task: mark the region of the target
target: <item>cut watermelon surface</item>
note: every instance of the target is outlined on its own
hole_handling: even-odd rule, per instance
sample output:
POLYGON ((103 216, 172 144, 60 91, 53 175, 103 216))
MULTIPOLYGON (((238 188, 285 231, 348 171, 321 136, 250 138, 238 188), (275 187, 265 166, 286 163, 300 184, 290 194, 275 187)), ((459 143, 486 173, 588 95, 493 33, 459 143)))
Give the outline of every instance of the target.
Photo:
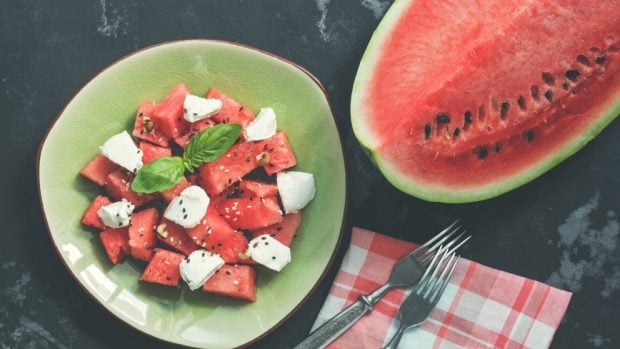
POLYGON ((251 180, 244 180, 240 182, 238 190, 239 196, 245 198, 275 198, 278 194, 278 187, 274 184, 251 180))
POLYGON ((256 168, 258 164, 253 151, 254 147, 252 142, 241 142, 233 146, 223 155, 215 161, 203 164, 199 169, 201 183, 210 196, 214 196, 222 192, 228 187, 237 182, 244 176, 256 168))
POLYGON ((222 107, 220 111, 212 117, 217 123, 231 123, 238 124, 245 128, 250 122, 254 120, 254 115, 252 111, 233 99, 215 88, 210 88, 206 94, 206 98, 212 98, 222 100, 222 107))
POLYGON ((205 292, 252 301, 256 301, 256 295, 255 272, 253 268, 249 266, 239 265, 224 265, 204 284, 203 289, 205 292))
POLYGON ((181 136, 174 139, 175 143, 182 148, 186 148, 185 147, 191 138, 201 131, 206 130, 204 129, 210 128, 216 125, 215 121, 210 118, 208 119, 204 119, 190 124, 188 128, 188 132, 181 136))
POLYGON ((153 256, 153 250, 157 241, 155 230, 159 219, 159 213, 156 208, 151 208, 136 213, 132 216, 131 223, 129 227, 129 244, 132 256, 138 259, 149 261, 153 256))
POLYGON ((283 244, 287 246, 291 245, 295 236, 295 234, 301 222, 302 217, 301 213, 290 213, 283 217, 282 222, 260 229, 253 231, 253 236, 257 237, 264 234, 270 235, 283 244))
POLYGON ((141 102, 137 113, 132 134, 138 138, 163 147, 169 146, 169 137, 163 134, 157 124, 155 124, 152 118, 153 109, 156 104, 153 102, 141 102))
POLYGON ((110 228, 103 231, 99 235, 100 239, 110 260, 112 264, 116 264, 120 262, 124 257, 130 254, 129 238, 128 231, 128 227, 114 229, 110 228))
POLYGON ((297 162, 285 132, 279 131, 274 136, 266 140, 260 141, 254 143, 254 153, 259 159, 259 163, 268 175, 274 174, 288 168, 295 166, 297 162))
POLYGON ((232 198, 219 201, 217 209, 220 214, 228 223, 232 227, 237 229, 253 230, 263 228, 281 222, 283 218, 278 204, 275 198, 232 198))
POLYGON ((210 205, 205 216, 196 227, 186 229, 186 232, 193 241, 200 246, 208 250, 212 250, 216 246, 222 243, 230 237, 232 236, 235 231, 218 213, 219 212, 210 205))
POLYGON ((156 124, 163 134, 171 138, 176 138, 181 136, 186 133, 189 123, 184 119, 183 112, 183 105, 185 97, 189 94, 189 91, 184 84, 179 84, 168 94, 164 100, 155 104, 152 113, 152 121, 156 124))
POLYGON ((620 1, 589 2, 572 0, 550 2, 456 1, 406 0, 396 0, 373 36, 358 70, 352 94, 351 113, 353 128, 358 139, 367 149, 387 179, 403 191, 430 201, 465 202, 486 199, 513 189, 537 177, 581 148, 620 113, 620 17, 612 15, 620 12, 620 1))
POLYGON ((162 249, 157 249, 155 252, 153 257, 140 277, 140 280, 151 283, 155 283, 170 286, 178 286, 180 278, 180 273, 179 266, 185 257, 184 255, 162 249))
POLYGON ((110 196, 117 200, 124 198, 134 204, 136 208, 156 199, 159 195, 155 194, 145 194, 133 192, 130 188, 131 182, 133 179, 133 175, 124 169, 119 169, 107 175, 105 182, 106 190, 110 196))
POLYGON ((184 177, 182 177, 179 183, 176 184, 176 185, 169 189, 165 190, 160 193, 161 197, 163 198, 165 202, 170 202, 173 198, 181 193, 184 189, 188 188, 192 184, 184 177))
POLYGON ((85 212, 82 218, 81 223, 88 226, 96 228, 101 230, 106 229, 105 223, 103 223, 98 215, 98 212, 101 207, 108 205, 112 202, 106 197, 100 195, 95 198, 85 212))
POLYGON ((103 155, 96 155, 93 159, 84 166, 80 171, 82 175, 96 184, 102 186, 105 184, 105 180, 108 175, 121 167, 111 161, 103 155))
POLYGON ((172 156, 172 152, 171 148, 167 147, 162 147, 151 144, 144 142, 140 142, 139 147, 143 154, 142 160, 144 164, 147 164, 158 158, 166 156, 172 156))
POLYGON ((170 247, 188 256, 192 252, 198 249, 198 245, 187 235, 184 228, 179 225, 164 218, 162 218, 160 223, 156 229, 158 239, 170 247))

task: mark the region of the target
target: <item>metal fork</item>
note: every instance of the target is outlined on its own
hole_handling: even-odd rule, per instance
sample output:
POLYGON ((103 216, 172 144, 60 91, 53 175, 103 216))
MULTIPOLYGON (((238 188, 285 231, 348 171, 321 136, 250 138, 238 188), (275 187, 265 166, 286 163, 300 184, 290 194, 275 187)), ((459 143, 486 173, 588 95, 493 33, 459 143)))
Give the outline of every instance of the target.
POLYGON ((448 253, 447 249, 442 249, 436 255, 425 272, 420 281, 400 307, 398 311, 398 316, 400 320, 399 328, 387 345, 382 349, 396 349, 400 341, 403 334, 407 329, 421 325, 427 319, 441 297, 447 285, 458 262, 459 258, 454 252, 448 253))
POLYGON ((457 220, 428 241, 400 260, 394 265, 389 281, 369 294, 360 296, 359 300, 343 310, 311 333, 309 337, 297 345, 293 349, 310 349, 323 348, 343 333, 363 316, 371 311, 376 303, 390 290, 396 287, 408 287, 416 284, 424 274, 425 268, 431 261, 441 246, 447 251, 454 252, 472 236, 465 236, 466 230, 457 235, 461 228, 457 220))

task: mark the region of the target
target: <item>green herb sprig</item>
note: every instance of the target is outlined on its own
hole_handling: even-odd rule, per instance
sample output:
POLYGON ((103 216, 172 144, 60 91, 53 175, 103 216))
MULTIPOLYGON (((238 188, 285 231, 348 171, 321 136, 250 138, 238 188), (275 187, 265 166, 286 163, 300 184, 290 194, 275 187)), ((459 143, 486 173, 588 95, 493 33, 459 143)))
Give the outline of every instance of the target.
POLYGON ((135 192, 148 194, 162 191, 170 188, 179 183, 184 174, 185 170, 193 173, 202 163, 215 161, 227 151, 235 142, 239 136, 242 129, 240 125, 234 124, 219 124, 213 127, 203 130, 190 139, 184 150, 183 156, 163 157, 157 159, 142 167, 137 173, 131 185, 131 190, 135 192))

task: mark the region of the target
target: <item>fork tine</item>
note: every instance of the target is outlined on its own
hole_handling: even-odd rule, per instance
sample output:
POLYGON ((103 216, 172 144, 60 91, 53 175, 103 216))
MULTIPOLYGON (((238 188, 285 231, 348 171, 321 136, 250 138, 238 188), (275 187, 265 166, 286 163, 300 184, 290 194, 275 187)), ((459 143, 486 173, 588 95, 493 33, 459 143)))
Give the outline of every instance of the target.
POLYGON ((457 219, 447 227, 433 237, 429 240, 415 249, 412 253, 416 253, 425 249, 426 249, 437 240, 441 238, 444 234, 448 233, 455 225, 459 223, 459 220, 457 219))
POLYGON ((434 290, 436 285, 441 278, 437 275, 444 272, 448 265, 448 264, 443 263, 447 261, 451 260, 455 253, 451 253, 444 247, 443 253, 440 258, 433 271, 433 272, 428 281, 423 287, 418 294, 427 299, 430 294, 434 290))
POLYGON ((416 290, 420 290, 428 281, 430 276, 429 274, 434 270, 437 261, 439 257, 444 251, 443 247, 441 247, 439 251, 433 256, 433 258, 425 270, 417 285, 416 290))
POLYGON ((451 258, 450 262, 452 263, 451 267, 446 266, 445 270, 449 270, 448 274, 444 277, 442 278, 442 282, 432 295, 431 301, 433 305, 436 305, 448 284, 455 269, 461 257, 457 256, 455 258, 451 258))
MULTIPOLYGON (((448 248, 448 252, 454 252, 466 242, 471 238, 471 235, 467 235, 464 239, 463 237, 467 232, 466 230, 460 233, 460 234, 443 245, 444 247, 448 248), (452 247, 452 245, 456 245, 457 246, 452 247)), ((431 258, 432 254, 425 253, 419 260, 423 266, 424 264, 428 262, 428 260, 431 258)))
POLYGON ((448 241, 448 246, 450 246, 454 243, 451 241, 459 239, 462 235, 462 233, 457 236, 457 237, 452 239, 453 240, 449 240, 448 239, 452 238, 458 231, 461 227, 460 225, 455 228, 455 229, 445 236, 432 247, 426 250, 423 255, 418 257, 418 258, 421 262, 425 262, 426 261, 431 257, 433 253, 436 248, 437 244, 439 244, 446 247, 446 243, 447 239, 448 241))
POLYGON ((433 279, 433 282, 429 289, 425 294, 424 297, 429 299, 432 292, 433 294, 436 290, 438 285, 440 285, 443 279, 450 268, 452 262, 455 256, 455 252, 449 252, 445 255, 450 257, 449 258, 443 266, 443 267, 439 276, 433 279))
MULTIPOLYGON (((470 239, 473 236, 469 235, 466 237, 459 243, 455 246, 450 249, 451 252, 454 252, 470 239)), ((459 238, 464 234, 468 231, 464 231, 459 238)), ((453 242, 457 240, 458 238, 453 241, 453 242)))

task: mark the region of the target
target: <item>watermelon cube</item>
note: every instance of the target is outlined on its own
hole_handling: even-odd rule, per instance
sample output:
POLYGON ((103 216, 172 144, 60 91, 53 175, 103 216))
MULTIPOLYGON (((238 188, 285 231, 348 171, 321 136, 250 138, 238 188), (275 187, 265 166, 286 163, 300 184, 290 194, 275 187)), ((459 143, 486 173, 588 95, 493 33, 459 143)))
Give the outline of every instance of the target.
POLYGON ((130 254, 129 238, 128 231, 128 227, 124 227, 122 228, 115 228, 117 229, 110 228, 103 231, 99 234, 100 239, 112 264, 116 264, 122 260, 126 256, 130 254))
POLYGON ((232 146, 228 151, 215 161, 201 165, 199 169, 201 183, 210 196, 215 196, 223 191, 232 184, 237 182, 244 176, 256 168, 258 165, 256 158, 253 153, 253 143, 249 142, 242 142, 232 146))
POLYGON ((169 146, 169 137, 163 134, 157 124, 153 121, 152 114, 155 104, 154 102, 141 102, 137 113, 132 134, 139 139, 144 140, 163 147, 169 146))
POLYGON ((215 244, 217 245, 212 246, 212 250, 220 255, 223 260, 227 263, 232 264, 241 262, 240 255, 246 251, 248 245, 248 241, 244 234, 238 231, 234 231, 227 239, 222 242, 215 244))
POLYGON ((134 204, 136 208, 141 206, 157 198, 158 194, 145 194, 133 192, 130 188, 131 181, 133 180, 133 174, 123 169, 119 169, 107 175, 105 182, 106 190, 110 196, 117 200, 124 198, 134 204))
POLYGON ((288 168, 295 166, 297 162, 291 146, 286 135, 283 131, 279 131, 272 137, 265 140, 254 142, 254 152, 255 156, 259 157, 259 165, 263 166, 265 171, 269 176, 288 168))
POLYGON ((266 234, 270 235, 283 244, 290 247, 295 236, 295 234, 301 222, 301 213, 291 213, 284 216, 282 222, 261 229, 255 230, 252 233, 255 238, 261 235, 266 234))
POLYGON ((254 269, 252 267, 245 265, 224 265, 210 278, 206 282, 203 287, 203 291, 225 296, 247 300, 252 302, 256 300, 256 284, 255 280, 256 276, 254 269))
POLYGON ((230 226, 236 229, 254 230, 266 227, 281 222, 283 219, 279 206, 275 198, 232 198, 221 200, 217 208, 218 211, 230 226))
POLYGON ((222 100, 222 108, 218 113, 212 116, 213 119, 219 123, 232 123, 241 125, 245 129, 249 123, 254 120, 254 115, 252 111, 230 97, 224 94, 220 91, 212 87, 207 92, 206 98, 212 98, 222 100))
POLYGON ((176 184, 176 185, 169 189, 162 191, 160 194, 164 201, 168 203, 175 197, 179 195, 182 191, 192 185, 190 183, 185 177, 182 177, 179 183, 176 184))
POLYGON ((184 148, 192 137, 205 129, 210 128, 216 125, 216 123, 213 119, 209 118, 208 119, 204 119, 190 124, 189 128, 187 133, 181 136, 174 139, 175 143, 179 145, 182 148, 184 148))
POLYGON ((129 244, 132 256, 138 259, 148 261, 153 257, 153 250, 157 241, 155 230, 159 219, 159 213, 156 208, 150 208, 133 214, 130 227, 129 228, 129 244))
POLYGON ((140 280, 151 283, 155 283, 170 286, 178 286, 180 278, 179 264, 184 260, 185 256, 181 254, 162 249, 156 249, 152 258, 144 271, 140 277, 140 280))
POLYGON ((238 190, 239 194, 239 197, 248 198, 275 198, 278 194, 278 189, 276 185, 271 183, 264 182, 251 180, 244 180, 240 182, 238 190))
POLYGON ((112 172, 120 168, 118 165, 114 163, 104 156, 99 154, 97 155, 91 160, 80 170, 80 174, 82 175, 96 184, 102 186, 105 184, 105 180, 108 175, 112 172))
POLYGON ((85 225, 90 226, 102 230, 106 229, 105 224, 101 220, 97 213, 101 207, 108 205, 112 202, 106 197, 100 195, 95 198, 85 212, 82 218, 81 223, 85 225))
POLYGON ((171 138, 177 138, 185 134, 189 125, 189 123, 184 119, 183 106, 185 98, 189 93, 189 91, 185 85, 181 83, 174 88, 166 97, 163 101, 156 103, 153 109, 151 119, 159 128, 163 134, 171 138))
POLYGON ((198 249, 198 245, 187 235, 184 228, 179 225, 164 218, 162 218, 159 225, 156 228, 158 240, 164 243, 178 251, 186 255, 188 255, 195 250, 198 249))
POLYGON ((208 250, 214 251, 218 244, 221 244, 235 233, 235 230, 231 228, 229 224, 220 216, 216 209, 209 205, 205 216, 196 227, 186 229, 186 232, 193 241, 198 245, 208 250))
POLYGON ((172 156, 172 152, 171 148, 167 147, 162 147, 154 145, 144 142, 140 142, 139 147, 143 154, 142 160, 144 164, 147 164, 158 158, 167 156, 168 157, 172 156))

